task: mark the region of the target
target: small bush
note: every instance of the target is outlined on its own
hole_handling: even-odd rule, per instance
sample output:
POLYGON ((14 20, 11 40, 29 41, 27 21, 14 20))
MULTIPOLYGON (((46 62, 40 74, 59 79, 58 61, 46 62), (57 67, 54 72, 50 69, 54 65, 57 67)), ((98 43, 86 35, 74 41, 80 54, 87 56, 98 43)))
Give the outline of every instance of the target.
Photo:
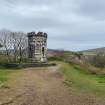
POLYGON ((99 53, 101 54, 97 54, 94 58, 92 64, 93 62, 93 66, 94 65, 97 67, 104 68, 105 66, 105 54, 103 53, 99 53))
POLYGON ((48 61, 64 61, 64 58, 55 56, 56 57, 50 57, 49 56, 48 61))

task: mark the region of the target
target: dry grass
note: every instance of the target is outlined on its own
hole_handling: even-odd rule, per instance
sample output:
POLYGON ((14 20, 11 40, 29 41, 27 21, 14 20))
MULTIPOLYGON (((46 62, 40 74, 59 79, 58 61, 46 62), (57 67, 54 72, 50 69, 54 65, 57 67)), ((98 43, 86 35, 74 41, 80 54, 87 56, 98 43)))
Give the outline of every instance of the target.
POLYGON ((63 73, 65 76, 66 82, 65 80, 66 84, 67 84, 71 87, 81 92, 85 92, 86 94, 89 93, 96 94, 97 96, 101 96, 105 98, 105 93, 104 95, 105 91, 105 87, 104 89, 105 85, 105 76, 101 75, 91 74, 90 71, 88 71, 86 67, 84 69, 82 65, 82 69, 81 67, 77 65, 73 65, 67 64, 66 63, 62 65, 61 69, 63 73))

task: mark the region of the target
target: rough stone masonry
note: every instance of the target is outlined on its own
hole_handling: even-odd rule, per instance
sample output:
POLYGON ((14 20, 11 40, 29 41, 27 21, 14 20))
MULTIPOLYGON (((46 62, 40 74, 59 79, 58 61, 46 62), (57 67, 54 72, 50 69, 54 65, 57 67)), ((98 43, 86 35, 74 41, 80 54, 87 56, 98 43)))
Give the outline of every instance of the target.
POLYGON ((34 33, 36 32, 32 32, 28 33, 28 56, 30 61, 33 62, 47 62, 47 34, 42 32, 34 33))

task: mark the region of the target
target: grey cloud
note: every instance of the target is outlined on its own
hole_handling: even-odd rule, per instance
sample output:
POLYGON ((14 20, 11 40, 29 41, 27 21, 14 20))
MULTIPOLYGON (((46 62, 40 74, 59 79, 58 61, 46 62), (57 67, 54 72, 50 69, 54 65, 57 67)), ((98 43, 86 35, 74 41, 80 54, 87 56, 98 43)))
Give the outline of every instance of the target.
POLYGON ((91 17, 99 20, 105 20, 105 13, 104 15, 105 9, 105 0, 75 0, 77 8, 76 9, 77 13, 79 13, 85 16, 91 17))
POLYGON ((62 48, 71 50, 75 50, 86 49, 91 48, 104 46, 105 32, 105 23, 104 19, 105 17, 104 13, 105 7, 105 1, 103 0, 0 0, 0 24, 0 28, 6 28, 11 30, 24 31, 26 32, 31 31, 43 31, 47 32, 49 36, 48 41, 48 47, 51 48, 62 48))

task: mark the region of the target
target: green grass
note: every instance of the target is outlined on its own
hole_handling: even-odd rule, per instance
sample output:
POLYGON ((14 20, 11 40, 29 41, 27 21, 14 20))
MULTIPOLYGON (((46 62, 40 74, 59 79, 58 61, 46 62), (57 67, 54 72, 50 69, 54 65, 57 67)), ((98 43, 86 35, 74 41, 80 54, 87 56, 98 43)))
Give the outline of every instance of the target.
POLYGON ((78 90, 76 91, 91 93, 95 94, 99 96, 103 96, 105 99, 105 93, 104 95, 105 91, 105 76, 94 75, 89 73, 85 71, 85 67, 84 70, 81 70, 81 69, 74 66, 75 65, 72 65, 65 63, 63 64, 62 65, 61 70, 64 75, 65 79, 65 83, 70 87, 73 89, 78 90))
POLYGON ((10 74, 14 72, 14 70, 1 69, 0 70, 0 88, 8 88, 6 84, 6 83, 8 79, 10 74))

